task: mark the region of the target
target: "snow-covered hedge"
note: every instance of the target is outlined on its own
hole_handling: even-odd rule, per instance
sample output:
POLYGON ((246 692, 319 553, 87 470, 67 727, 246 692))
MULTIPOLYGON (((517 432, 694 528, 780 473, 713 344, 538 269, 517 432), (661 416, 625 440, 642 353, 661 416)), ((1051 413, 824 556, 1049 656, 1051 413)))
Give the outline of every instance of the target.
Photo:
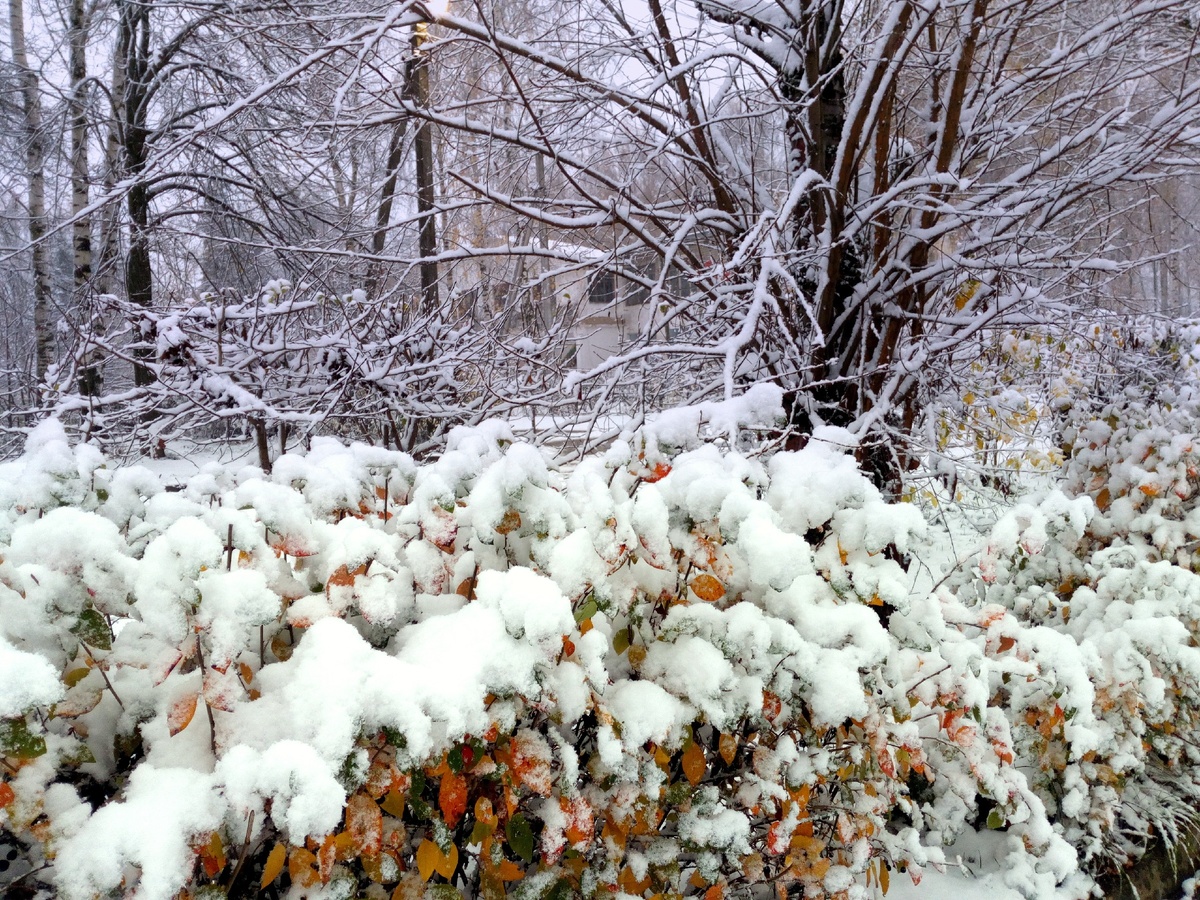
MULTIPOLYGON (((37 429, 23 458, 0 468, 0 830, 17 840, 33 872, 62 898, 252 896, 261 889, 294 897, 519 897, 706 896, 785 890, 813 897, 866 897, 945 859, 940 847, 978 826, 1005 831, 1004 879, 1030 897, 1087 894, 1086 868, 1132 790, 1152 791, 1149 765, 1194 758, 1200 582, 1184 567, 1111 557, 1103 576, 1076 580, 1069 618, 1053 584, 1025 573, 1076 569, 1077 543, 1098 514, 1093 500, 1055 498, 1000 523, 985 555, 945 577, 915 561, 943 542, 910 504, 886 504, 857 467, 844 432, 820 430, 803 451, 756 458, 697 439, 700 411, 681 412, 565 472, 497 427, 458 431, 440 460, 420 467, 400 453, 317 440, 308 454, 282 456, 271 475, 209 467, 172 492, 145 468, 108 469, 95 449, 70 446, 54 422, 37 429), (1156 744, 1173 720, 1178 739, 1156 744)), ((769 418, 775 399, 760 391, 750 406, 769 418)))

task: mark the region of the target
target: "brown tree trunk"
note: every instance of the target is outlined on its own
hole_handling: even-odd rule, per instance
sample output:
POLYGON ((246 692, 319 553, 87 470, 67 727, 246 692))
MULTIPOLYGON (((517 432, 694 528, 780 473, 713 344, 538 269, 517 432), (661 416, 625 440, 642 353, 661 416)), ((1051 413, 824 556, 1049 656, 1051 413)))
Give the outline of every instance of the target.
MULTIPOLYGON (((150 307, 153 301, 153 275, 149 239, 150 200, 148 186, 137 178, 143 174, 147 163, 149 64, 149 5, 128 0, 122 2, 119 29, 119 61, 124 64, 123 139, 125 174, 134 181, 127 194, 127 212, 131 223, 125 270, 125 288, 128 299, 137 306, 150 307)), ((136 385, 144 386, 153 382, 153 374, 148 365, 149 349, 141 348, 135 352, 134 379, 136 385)), ((148 335, 138 334, 140 339, 149 339, 148 335)))

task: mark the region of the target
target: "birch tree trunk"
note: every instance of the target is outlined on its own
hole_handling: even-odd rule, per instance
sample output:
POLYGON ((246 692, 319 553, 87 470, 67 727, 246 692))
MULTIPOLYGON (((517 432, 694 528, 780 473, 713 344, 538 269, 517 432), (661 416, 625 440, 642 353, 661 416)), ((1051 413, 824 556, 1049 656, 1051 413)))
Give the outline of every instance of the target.
POLYGON ((73 224, 72 228, 73 274, 76 306, 81 303, 92 274, 91 217, 82 215, 89 202, 89 163, 87 139, 87 115, 86 106, 87 72, 86 52, 89 28, 85 0, 71 0, 69 11, 69 56, 71 91, 68 107, 71 133, 70 150, 73 224))
POLYGON ((10 0, 9 9, 13 61, 19 83, 24 130, 24 141, 28 182, 28 201, 29 231, 32 256, 34 291, 33 323, 34 329, 34 376, 39 385, 53 360, 54 346, 49 269, 49 257, 45 243, 47 224, 45 208, 45 183, 43 135, 37 73, 29 66, 23 0, 10 0))

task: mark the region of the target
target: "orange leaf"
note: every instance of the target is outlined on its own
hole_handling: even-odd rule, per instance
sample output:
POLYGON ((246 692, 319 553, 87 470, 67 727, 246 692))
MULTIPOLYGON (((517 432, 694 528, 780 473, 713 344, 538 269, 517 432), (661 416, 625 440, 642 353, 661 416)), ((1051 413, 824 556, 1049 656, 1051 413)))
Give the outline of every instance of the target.
POLYGON ((331 834, 326 836, 317 854, 319 874, 323 884, 328 884, 331 878, 336 858, 336 837, 331 834))
POLYGON ((169 735, 173 736, 178 734, 186 728, 194 716, 198 701, 198 694, 189 694, 179 699, 171 706, 168 716, 169 735))
POLYGON ((499 524, 496 525, 495 529, 498 534, 505 535, 514 531, 521 526, 522 520, 518 511, 514 509, 509 509, 504 514, 499 524))
POLYGON ((500 878, 504 881, 515 881, 523 878, 524 873, 520 866, 511 860, 503 859, 500 864, 499 869, 500 878))
POLYGON ((266 861, 260 882, 260 890, 264 889, 278 877, 282 871, 286 860, 286 849, 283 843, 277 842, 271 851, 266 861))
POLYGON ((644 480, 649 483, 654 483, 663 479, 671 472, 671 466, 661 461, 655 464, 650 474, 646 476, 644 480))
POLYGON ((732 765, 737 753, 738 745, 737 738, 730 734, 721 733, 719 738, 718 751, 721 757, 727 765, 732 765))
POLYGON ((10 785, 6 782, 0 782, 0 809, 5 808, 15 800, 15 795, 10 785))
POLYGON ((762 706, 764 715, 769 721, 774 722, 782 712, 782 704, 780 698, 771 692, 764 690, 762 706))
POLYGON ((354 576, 350 574, 345 565, 341 565, 331 573, 326 583, 326 590, 336 586, 352 586, 354 582, 354 576))
POLYGON ((704 895, 704 900, 723 900, 724 894, 724 885, 718 883, 708 888, 704 895))
POLYGON ((721 582, 711 575, 705 573, 699 575, 691 581, 690 587, 697 597, 706 602, 714 602, 722 598, 725 594, 725 589, 721 582))
POLYGON ((439 806, 448 827, 455 827, 467 808, 467 783, 465 777, 454 773, 450 773, 442 777, 439 789, 439 806))
POLYGON ((352 796, 348 801, 345 814, 345 829, 351 836, 360 854, 378 854, 382 848, 383 819, 382 812, 374 801, 368 794, 360 792, 352 796))
POLYGON ((288 873, 293 883, 303 888, 312 888, 320 882, 320 875, 317 869, 317 858, 313 853, 302 847, 296 847, 291 850, 288 860, 288 873))
POLYGON ((651 879, 648 872, 645 878, 639 881, 634 874, 631 868, 627 866, 621 872, 618 877, 618 883, 626 893, 636 896, 641 896, 651 885, 651 879))
POLYGON ((1095 500, 1097 508, 1102 512, 1106 511, 1111 504, 1111 492, 1109 488, 1105 486, 1096 497, 1095 500))
POLYGON ((1016 642, 1014 638, 1006 636, 1000 639, 998 647, 998 652, 1004 652, 1012 648, 1016 642))
POLYGON ((695 787, 707 772, 707 764, 703 750, 697 742, 693 741, 684 752, 681 759, 682 769, 689 782, 695 787))

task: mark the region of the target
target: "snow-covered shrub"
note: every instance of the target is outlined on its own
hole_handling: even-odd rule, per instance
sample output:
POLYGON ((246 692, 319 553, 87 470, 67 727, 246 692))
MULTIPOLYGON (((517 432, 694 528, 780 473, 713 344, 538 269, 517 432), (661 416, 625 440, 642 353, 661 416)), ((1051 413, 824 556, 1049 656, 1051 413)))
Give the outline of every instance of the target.
MULTIPOLYGON (((758 390, 746 405, 677 412, 565 472, 497 426, 454 432, 443 457, 422 467, 400 453, 318 439, 309 454, 283 456, 272 472, 203 470, 180 492, 165 492, 145 469, 110 470, 86 447, 72 449, 52 422, 32 435, 33 453, 0 469, 0 755, 0 826, 19 841, 40 877, 63 898, 249 896, 263 887, 297 897, 500 897, 701 896, 774 888, 813 897, 865 898, 901 870, 914 880, 944 857, 940 847, 980 823, 1008 830, 1005 879, 1031 897, 1087 893, 1074 850, 1052 818, 1085 822, 1101 786, 1117 790, 1128 767, 1109 744, 1138 752, 1135 715, 1110 735, 1089 705, 1087 663, 1067 632, 1012 615, 1013 605, 922 589, 908 555, 932 540, 914 506, 886 503, 857 468, 845 432, 820 430, 803 451, 758 459, 697 439, 701 417, 731 434, 745 417, 772 416, 778 396, 758 390), (1031 754, 1076 753, 1062 793, 1025 774, 1031 754)), ((1159 639, 1153 666, 1191 666, 1185 642, 1161 622, 1156 633, 1130 631, 1121 660, 1159 639)), ((1162 667, 1154 715, 1192 701, 1169 696, 1162 667)), ((1067 529, 1077 509, 1062 500, 1067 529)))
POLYGON ((1127 377, 1128 386, 1114 396, 1065 402, 1062 449, 1066 459, 1061 491, 1008 511, 992 530, 976 566, 957 573, 947 584, 980 613, 992 666, 992 703, 1010 711, 1016 758, 1028 767, 1031 783, 1066 839, 1077 847, 1086 866, 1099 872, 1129 863, 1156 837, 1174 843, 1179 829, 1194 821, 1200 786, 1194 770, 1200 758, 1200 576, 1196 571, 1200 538, 1200 425, 1194 388, 1192 341, 1153 344, 1151 356, 1166 357, 1172 377, 1146 385, 1150 367, 1127 377))

